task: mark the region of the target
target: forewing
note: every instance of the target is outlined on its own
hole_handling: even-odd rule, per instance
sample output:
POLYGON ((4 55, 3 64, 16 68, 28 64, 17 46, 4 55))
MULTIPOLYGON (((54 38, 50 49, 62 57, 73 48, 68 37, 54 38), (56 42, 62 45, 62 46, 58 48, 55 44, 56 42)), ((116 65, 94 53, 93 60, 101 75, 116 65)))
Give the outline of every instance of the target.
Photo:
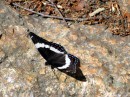
POLYGON ((34 44, 38 43, 42 43, 49 44, 49 41, 46 40, 38 36, 32 32, 28 32, 30 33, 28 34, 32 40, 34 44))
POLYGON ((52 47, 60 51, 60 52, 64 52, 65 55, 67 53, 64 47, 59 44, 51 42, 50 41, 51 47, 52 47))
POLYGON ((35 46, 43 57, 47 62, 48 63, 51 65, 52 65, 56 66, 54 67, 61 66, 63 65, 65 60, 64 59, 64 53, 66 53, 66 52, 63 46, 60 45, 52 42, 50 42, 42 38, 31 32, 30 31, 29 36, 30 36, 32 40, 35 45, 35 46))
POLYGON ((44 59, 45 57, 45 60, 48 60, 49 56, 50 57, 54 54, 56 53, 54 52, 49 49, 50 45, 49 47, 50 44, 51 43, 46 40, 42 38, 31 32, 30 31, 29 35, 33 42, 35 46, 38 50, 44 59), (48 47, 48 48, 47 49, 47 47, 48 47))

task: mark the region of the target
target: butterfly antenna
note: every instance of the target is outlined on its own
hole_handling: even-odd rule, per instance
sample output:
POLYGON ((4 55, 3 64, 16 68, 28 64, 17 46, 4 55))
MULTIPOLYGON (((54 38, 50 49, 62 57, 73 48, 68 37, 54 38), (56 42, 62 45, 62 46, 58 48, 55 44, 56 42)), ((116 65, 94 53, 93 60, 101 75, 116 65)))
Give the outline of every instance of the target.
POLYGON ((26 35, 29 39, 29 35, 30 31, 31 30, 27 29, 26 34, 26 35))

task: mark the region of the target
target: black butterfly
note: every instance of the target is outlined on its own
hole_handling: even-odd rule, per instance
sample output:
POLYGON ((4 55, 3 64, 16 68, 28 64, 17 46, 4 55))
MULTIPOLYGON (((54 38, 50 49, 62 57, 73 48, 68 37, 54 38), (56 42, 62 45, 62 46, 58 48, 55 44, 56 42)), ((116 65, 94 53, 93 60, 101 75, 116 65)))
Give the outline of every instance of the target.
POLYGON ((51 65, 52 70, 54 68, 56 68, 62 72, 63 72, 72 77, 78 80, 82 81, 86 81, 86 79, 79 67, 80 67, 80 60, 76 57, 74 55, 68 54, 66 50, 65 51, 64 47, 58 44, 51 42, 48 41, 38 36, 32 32, 30 32, 29 35, 35 45, 35 46, 38 50, 42 56, 46 61, 45 65, 51 65))

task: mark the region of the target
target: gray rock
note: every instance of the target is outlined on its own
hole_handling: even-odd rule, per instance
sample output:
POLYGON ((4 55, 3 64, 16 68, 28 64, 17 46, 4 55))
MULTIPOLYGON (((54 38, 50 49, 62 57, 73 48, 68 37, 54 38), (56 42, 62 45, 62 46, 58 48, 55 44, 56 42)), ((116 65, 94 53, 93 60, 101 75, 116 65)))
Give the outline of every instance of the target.
POLYGON ((2 35, 0 39, 0 96, 3 97, 129 97, 130 93, 130 36, 124 37, 117 36, 113 36, 109 30, 105 29, 105 25, 96 25, 94 26, 74 24, 69 28, 67 28, 61 24, 58 20, 46 19, 40 17, 28 16, 19 16, 19 14, 8 6, 3 3, 3 0, 0 0, 0 11, 0 25, 1 23, 0 31, 2 35), (45 61, 40 55, 35 48, 33 43, 31 41, 27 36, 27 29, 34 32, 44 38, 51 41, 62 44, 66 49, 69 52, 75 55, 80 58, 81 62, 81 68, 83 72, 87 79, 87 82, 80 82, 62 73, 58 70, 52 71, 51 68, 44 65, 45 61))

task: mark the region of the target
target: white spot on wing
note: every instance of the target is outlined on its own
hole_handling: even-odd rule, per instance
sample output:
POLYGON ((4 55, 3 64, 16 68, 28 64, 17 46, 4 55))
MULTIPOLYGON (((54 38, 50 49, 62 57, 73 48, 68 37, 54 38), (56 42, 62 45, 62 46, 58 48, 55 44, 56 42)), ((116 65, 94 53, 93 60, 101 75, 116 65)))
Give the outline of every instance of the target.
POLYGON ((55 51, 53 52, 64 54, 63 52, 59 51, 60 50, 53 48, 55 47, 50 47, 50 50, 55 51))
POLYGON ((29 37, 32 39, 33 37, 34 36, 29 37))
POLYGON ((44 48, 45 47, 46 49, 47 45, 46 47, 44 43, 37 43, 35 44, 36 48, 44 48))
POLYGON ((35 45, 37 49, 40 48, 47 48, 56 53, 63 54, 65 53, 60 51, 59 50, 51 46, 47 45, 43 43, 36 43, 35 45))
POLYGON ((45 48, 50 48, 50 46, 49 45, 45 45, 44 44, 45 48))
POLYGON ((58 67, 58 69, 65 69, 70 66, 71 61, 66 53, 65 58, 65 65, 61 66, 63 67, 58 67))

